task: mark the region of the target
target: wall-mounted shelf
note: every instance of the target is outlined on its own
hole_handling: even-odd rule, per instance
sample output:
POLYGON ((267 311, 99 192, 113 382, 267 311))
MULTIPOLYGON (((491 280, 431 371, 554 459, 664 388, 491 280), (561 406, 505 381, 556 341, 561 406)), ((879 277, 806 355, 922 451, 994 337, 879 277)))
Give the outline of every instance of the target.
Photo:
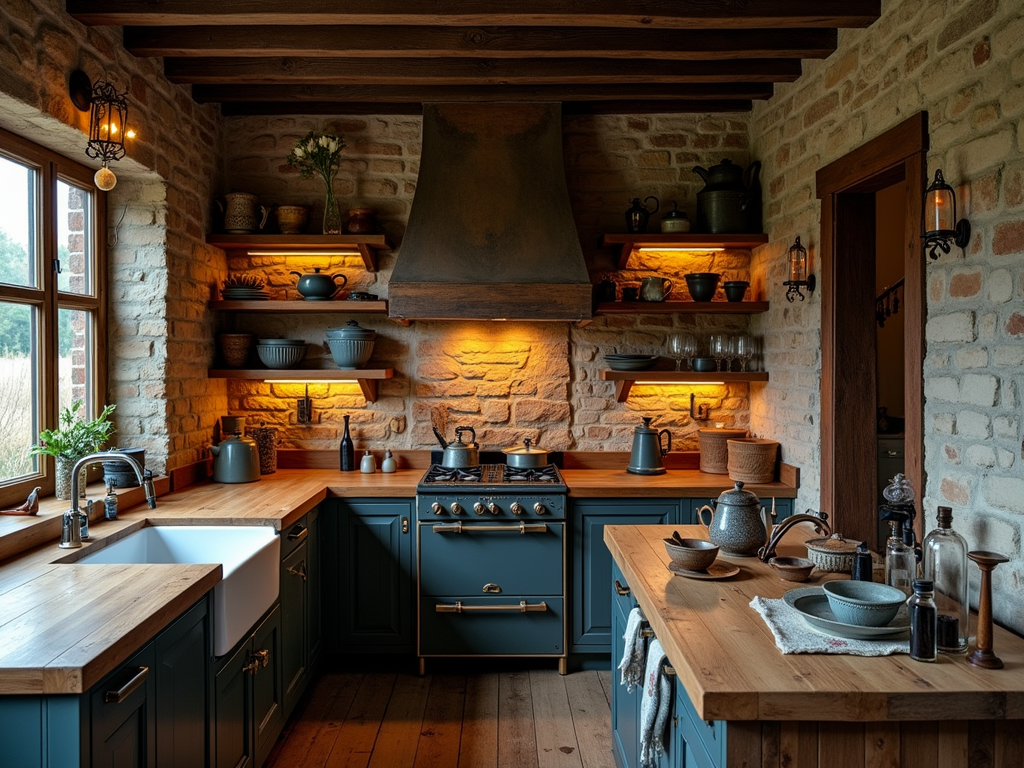
POLYGON ((360 369, 352 370, 330 369, 212 369, 208 371, 208 378, 242 379, 264 381, 269 380, 301 383, 306 382, 323 382, 354 381, 358 383, 367 402, 375 402, 377 398, 378 381, 393 378, 394 373, 393 369, 360 369))
POLYGON ((250 235, 212 234, 207 236, 206 242, 225 250, 244 251, 248 253, 265 251, 276 252, 286 252, 293 251, 314 254, 318 252, 344 252, 357 253, 362 257, 366 271, 377 272, 377 251, 393 249, 393 244, 385 234, 355 235, 250 235))
POLYGON ((661 385, 675 385, 747 382, 767 382, 769 377, 767 372, 705 372, 662 370, 630 371, 617 371, 604 369, 599 371, 600 380, 615 382, 616 402, 625 402, 633 385, 639 383, 661 385))
POLYGON ((706 302, 684 301, 644 302, 610 302, 598 304, 594 315, 629 314, 752 314, 767 312, 769 308, 769 302, 734 302, 716 301, 706 302))
MULTIPOLYGON (((388 315, 388 305, 386 300, 370 301, 352 301, 260 300, 241 301, 235 300, 211 300, 208 305, 213 310, 267 314, 355 314, 388 315)), ((391 318, 396 324, 408 326, 411 321, 400 318, 391 318)))
POLYGON ((620 247, 618 269, 625 269, 633 253, 641 249, 657 250, 662 249, 751 249, 767 243, 769 237, 765 234, 605 234, 601 243, 605 247, 620 247))

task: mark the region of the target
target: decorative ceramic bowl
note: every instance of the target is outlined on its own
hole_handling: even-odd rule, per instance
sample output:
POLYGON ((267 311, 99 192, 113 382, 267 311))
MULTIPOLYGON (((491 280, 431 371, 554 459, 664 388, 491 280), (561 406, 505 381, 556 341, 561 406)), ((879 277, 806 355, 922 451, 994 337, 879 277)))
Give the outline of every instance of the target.
POLYGON ((809 558, 820 569, 828 572, 845 573, 851 573, 856 550, 859 542, 843 538, 841 534, 835 533, 828 537, 810 539, 805 542, 809 558))
POLYGON ((691 365, 693 370, 697 372, 713 372, 717 370, 717 363, 714 357, 695 357, 690 360, 691 365))
POLYGON ((688 273, 684 275, 692 300, 699 302, 708 302, 712 300, 716 292, 721 275, 717 273, 688 273))
POLYGON ((908 597, 901 590, 888 585, 871 582, 839 580, 825 582, 822 587, 833 613, 838 621, 859 626, 880 627, 890 623, 908 597))
POLYGON ((698 571, 706 570, 716 559, 720 548, 707 540, 686 538, 682 539, 683 545, 679 545, 675 540, 666 538, 664 540, 667 551, 673 562, 685 570, 698 571))
POLYGON ((358 369, 367 363, 372 354, 375 342, 371 340, 349 339, 327 337, 327 342, 336 365, 341 369, 345 370, 358 369))
POLYGON ((305 345, 276 345, 258 344, 256 348, 258 356, 263 364, 272 369, 286 369, 297 365, 303 358, 305 354, 305 345))
POLYGON ((726 281, 723 286, 726 297, 729 302, 741 302, 743 299, 749 286, 749 282, 745 281, 726 281))
POLYGON ((813 562, 804 558, 794 557, 777 557, 772 558, 768 561, 770 566, 775 569, 780 578, 785 581, 800 582, 805 581, 810 575, 815 566, 813 562))

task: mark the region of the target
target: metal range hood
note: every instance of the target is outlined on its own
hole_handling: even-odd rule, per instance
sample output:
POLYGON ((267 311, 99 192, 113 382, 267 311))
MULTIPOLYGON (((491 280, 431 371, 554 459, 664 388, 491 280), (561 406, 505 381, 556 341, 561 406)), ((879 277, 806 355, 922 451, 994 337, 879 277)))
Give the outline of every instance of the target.
POLYGON ((408 225, 389 284, 389 316, 401 319, 574 320, 590 319, 592 289, 569 202, 562 156, 561 108, 559 103, 502 103, 470 104, 424 104, 422 158, 408 225))

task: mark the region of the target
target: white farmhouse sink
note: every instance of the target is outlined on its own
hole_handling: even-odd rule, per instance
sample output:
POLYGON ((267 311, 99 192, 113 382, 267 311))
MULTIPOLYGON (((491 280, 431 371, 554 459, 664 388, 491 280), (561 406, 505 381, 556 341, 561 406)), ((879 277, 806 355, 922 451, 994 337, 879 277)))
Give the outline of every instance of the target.
POLYGON ((78 560, 75 564, 222 564, 223 577, 213 590, 214 650, 216 657, 225 654, 243 637, 279 597, 280 537, 272 527, 240 526, 148 526, 78 560))

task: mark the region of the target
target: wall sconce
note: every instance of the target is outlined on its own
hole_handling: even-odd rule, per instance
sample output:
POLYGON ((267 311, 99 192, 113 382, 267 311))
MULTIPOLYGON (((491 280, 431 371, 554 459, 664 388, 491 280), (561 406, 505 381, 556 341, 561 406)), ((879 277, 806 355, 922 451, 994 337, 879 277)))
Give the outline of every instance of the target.
POLYGON ((787 285, 786 300, 792 303, 797 295, 802 301, 806 298, 800 289, 804 286, 809 294, 815 290, 816 280, 814 273, 808 274, 808 262, 807 251, 802 245, 798 235, 788 252, 789 268, 789 279, 782 284, 787 285))
POLYGON ((970 241, 971 229, 969 222, 965 219, 956 220, 956 200, 954 190, 944 180, 941 169, 937 169, 932 184, 926 189, 924 197, 924 212, 922 238, 932 260, 939 258, 938 249, 947 255, 951 249, 951 242, 964 250, 970 241))
POLYGON ((134 137, 134 132, 127 129, 127 92, 122 94, 110 83, 105 81, 92 84, 87 74, 80 70, 75 70, 69 78, 69 91, 72 102, 80 111, 90 111, 89 139, 85 155, 101 161, 102 167, 96 172, 94 179, 98 188, 104 191, 112 190, 117 182, 117 178, 107 165, 112 161, 120 160, 125 154, 124 139, 134 137))

